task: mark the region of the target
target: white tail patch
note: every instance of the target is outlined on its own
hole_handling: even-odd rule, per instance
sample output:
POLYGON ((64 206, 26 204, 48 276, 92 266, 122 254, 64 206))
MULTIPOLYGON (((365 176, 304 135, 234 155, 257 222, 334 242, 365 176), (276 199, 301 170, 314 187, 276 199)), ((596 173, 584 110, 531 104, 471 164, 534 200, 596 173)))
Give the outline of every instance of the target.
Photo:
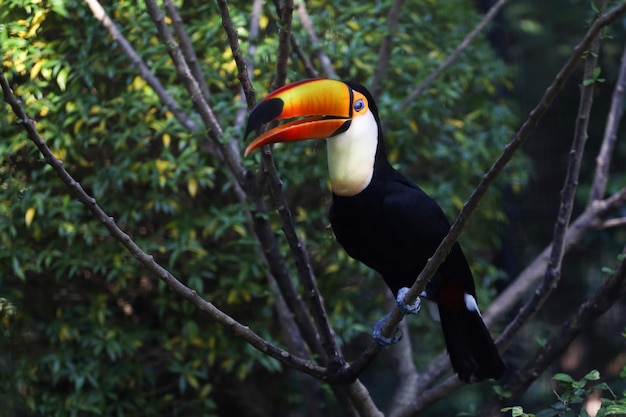
POLYGON ((476 300, 471 294, 465 293, 464 295, 464 299, 466 307, 469 311, 476 311, 480 316, 481 314, 477 304, 476 300))

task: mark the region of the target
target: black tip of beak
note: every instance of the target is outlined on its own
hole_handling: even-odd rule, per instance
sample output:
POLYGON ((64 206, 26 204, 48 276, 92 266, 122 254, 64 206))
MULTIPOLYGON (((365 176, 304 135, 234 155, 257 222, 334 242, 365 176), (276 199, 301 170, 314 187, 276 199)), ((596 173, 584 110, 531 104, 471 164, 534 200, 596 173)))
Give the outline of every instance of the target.
POLYGON ((284 104, 283 100, 279 98, 273 98, 266 101, 262 101, 254 108, 250 114, 244 136, 244 139, 254 130, 271 121, 278 117, 282 112, 284 104))

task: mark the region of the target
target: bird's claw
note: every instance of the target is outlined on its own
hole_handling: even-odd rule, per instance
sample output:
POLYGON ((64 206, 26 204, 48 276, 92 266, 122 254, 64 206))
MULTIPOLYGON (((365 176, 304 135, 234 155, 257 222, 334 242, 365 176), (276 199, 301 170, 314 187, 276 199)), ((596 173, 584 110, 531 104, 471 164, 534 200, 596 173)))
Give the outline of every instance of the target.
POLYGON ((406 287, 404 287, 399 289, 397 294, 396 301, 397 306, 404 315, 412 314, 416 314, 420 311, 421 305, 421 301, 419 297, 418 297, 413 304, 406 304, 404 300, 405 295, 410 289, 406 287))
POLYGON ((373 338, 378 344, 381 348, 385 349, 398 342, 402 339, 403 333, 400 328, 396 328, 393 336, 389 337, 382 336, 382 329, 389 318, 391 313, 389 313, 376 322, 373 329, 373 338))
MULTIPOLYGON (((404 334, 400 328, 396 328, 395 333, 390 337, 386 337, 382 335, 382 330, 392 313, 389 313, 375 323, 373 330, 373 337, 381 348, 386 348, 400 341, 404 334)), ((404 315, 411 314, 417 314, 420 310, 421 301, 419 296, 413 304, 406 304, 404 298, 409 289, 410 288, 404 287, 398 291, 396 300, 397 306, 404 315)))

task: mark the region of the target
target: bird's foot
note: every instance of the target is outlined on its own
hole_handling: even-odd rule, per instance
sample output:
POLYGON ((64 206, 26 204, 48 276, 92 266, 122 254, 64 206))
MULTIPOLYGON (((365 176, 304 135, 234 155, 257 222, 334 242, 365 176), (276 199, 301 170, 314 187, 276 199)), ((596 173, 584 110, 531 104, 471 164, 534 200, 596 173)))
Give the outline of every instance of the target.
POLYGON ((391 313, 389 313, 376 322, 373 329, 373 338, 378 344, 381 348, 385 349, 401 340, 403 336, 403 332, 400 328, 396 328, 394 335, 390 337, 386 337, 382 335, 382 329, 385 325, 389 318, 391 313))
POLYGON ((405 295, 410 289, 406 287, 404 287, 399 289, 397 294, 396 301, 397 306, 404 315, 412 314, 416 314, 420 311, 421 305, 421 301, 419 297, 418 297, 413 304, 406 304, 404 300, 405 295))

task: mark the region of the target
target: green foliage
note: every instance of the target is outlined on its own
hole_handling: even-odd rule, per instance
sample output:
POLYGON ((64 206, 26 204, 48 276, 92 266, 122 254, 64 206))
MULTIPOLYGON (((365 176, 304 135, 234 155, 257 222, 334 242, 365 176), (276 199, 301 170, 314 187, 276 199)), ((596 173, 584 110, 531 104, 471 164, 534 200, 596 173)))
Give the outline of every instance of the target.
MULTIPOLYGON (((24 135, 14 115, 5 107, 0 113, 0 322, 0 402, 39 415, 212 415, 222 403, 239 399, 238 385, 271 374, 276 382, 252 385, 281 410, 299 405, 300 396, 279 365, 211 322, 142 269, 66 189, 24 135)), ((12 85, 50 147, 76 179, 143 249, 192 288, 272 342, 283 343, 273 309, 275 295, 268 285, 245 205, 236 199, 225 166, 202 149, 203 136, 183 129, 81 1, 4 1, 0 10, 1 63, 10 71, 12 85)), ((394 107, 448 55, 479 18, 470 1, 434 2, 425 0, 410 3, 396 29, 390 70, 378 101, 382 118, 388 122, 387 137, 393 163, 416 180, 453 216, 511 135, 515 117, 509 103, 496 93, 510 84, 508 71, 482 38, 430 90, 403 110, 394 107)), ((275 153, 299 231, 307 246, 335 331, 343 344, 349 344, 383 313, 382 285, 374 274, 347 257, 335 242, 327 225, 328 195, 323 147, 297 146, 275 153)), ((347 8, 316 1, 306 3, 325 50, 341 77, 368 83, 377 62, 377 47, 386 32, 386 17, 391 1, 356 3, 347 8)), ((212 105, 224 127, 234 127, 236 111, 240 106, 236 71, 214 2, 178 3, 210 88, 212 105)), ((113 2, 103 5, 122 32, 193 121, 202 125, 143 6, 134 2, 113 2)), ((490 284, 503 274, 490 262, 504 218, 498 190, 490 193, 465 239, 476 274, 490 284)), ((272 79, 278 28, 273 7, 266 3, 255 59, 255 86, 260 97, 265 95, 272 79)), ((420 361, 428 361, 444 346, 435 324, 421 318, 416 325, 432 344, 420 343, 420 361)), ((248 46, 249 2, 231 2, 231 13, 245 50, 248 46)), ((523 159, 516 159, 499 186, 519 190, 526 182, 523 159)), ((293 28, 305 51, 313 56, 307 35, 296 19, 293 28)), ((295 54, 289 68, 290 82, 305 77, 295 54)), ((486 304, 493 293, 479 284, 481 304, 486 304)), ((243 161, 250 170, 258 168, 258 155, 243 161)), ((281 225, 272 213, 271 219, 277 232, 281 225)), ((288 253, 286 242, 281 240, 281 252, 288 253)))
MULTIPOLYGON (((576 380, 569 375, 564 373, 558 373, 553 376, 553 380, 557 382, 559 388, 555 392, 558 400, 547 408, 540 411, 536 414, 525 413, 521 406, 506 407, 501 410, 503 412, 511 412, 512 417, 589 417, 588 413, 582 404, 591 396, 594 391, 600 391, 609 395, 600 398, 601 403, 600 407, 595 415, 596 417, 615 416, 626 415, 626 390, 621 395, 621 397, 615 394, 607 383, 597 383, 596 381, 600 380, 600 374, 597 370, 593 370, 579 380, 576 380)), ((622 379, 626 376, 626 367, 621 374, 622 379)))

